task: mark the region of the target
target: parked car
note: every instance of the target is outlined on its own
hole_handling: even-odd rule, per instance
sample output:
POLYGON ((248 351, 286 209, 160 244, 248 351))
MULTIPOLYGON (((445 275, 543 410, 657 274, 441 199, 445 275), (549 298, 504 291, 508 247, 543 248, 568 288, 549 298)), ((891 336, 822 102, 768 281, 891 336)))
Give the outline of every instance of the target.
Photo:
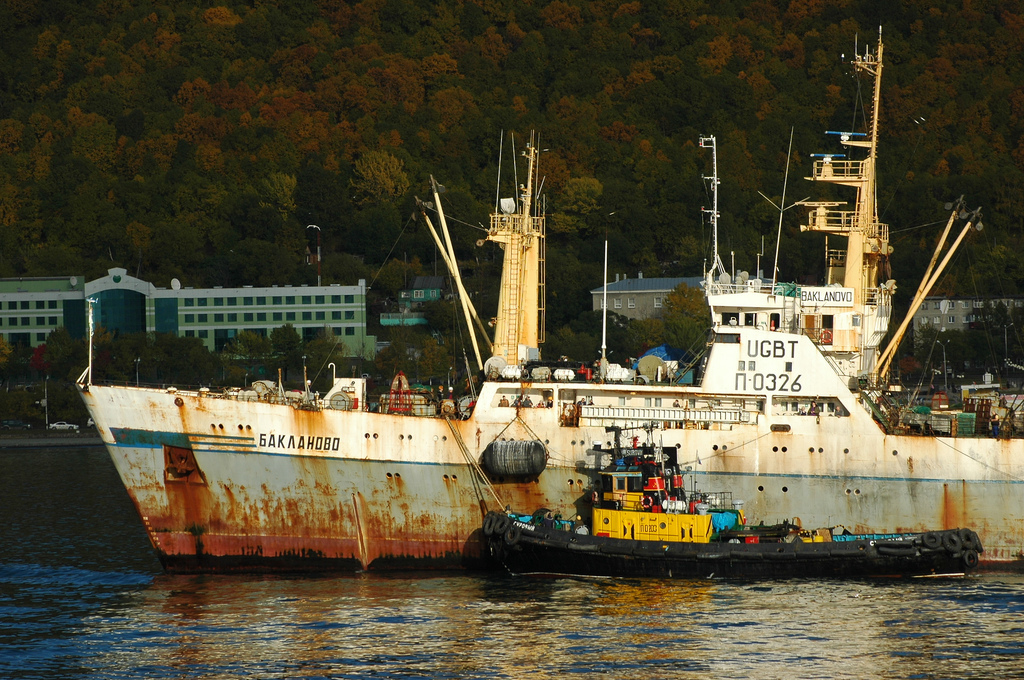
POLYGON ((80 428, 78 425, 70 423, 63 421, 59 421, 50 424, 48 429, 57 430, 69 430, 76 431, 80 428))
POLYGON ((31 425, 20 420, 14 419, 5 419, 0 422, 0 429, 8 430, 21 429, 30 429, 31 425))

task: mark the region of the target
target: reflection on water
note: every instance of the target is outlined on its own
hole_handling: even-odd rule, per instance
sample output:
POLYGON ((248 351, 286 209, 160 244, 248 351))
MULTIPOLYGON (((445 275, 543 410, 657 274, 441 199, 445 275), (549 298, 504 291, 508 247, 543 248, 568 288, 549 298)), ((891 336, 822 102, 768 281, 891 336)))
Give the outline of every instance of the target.
POLYGON ((308 677, 353 678, 561 678, 572 675, 618 678, 703 678, 712 677, 803 678, 1024 677, 1024 578, 990 574, 965 580, 743 583, 589 579, 518 579, 504 574, 301 577, 221 576, 170 576, 160 573, 132 509, 101 449, 72 451, 0 452, 0 496, 10 540, 0 545, 0 677, 47 678, 285 678, 308 677))

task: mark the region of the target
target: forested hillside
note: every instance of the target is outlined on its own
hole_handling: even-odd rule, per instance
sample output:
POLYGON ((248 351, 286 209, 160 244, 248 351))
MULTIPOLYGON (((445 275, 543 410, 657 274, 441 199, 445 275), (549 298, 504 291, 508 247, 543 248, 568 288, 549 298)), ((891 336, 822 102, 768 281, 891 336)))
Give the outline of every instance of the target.
MULTIPOLYGON (((310 223, 322 227, 325 282, 351 283, 362 276, 385 294, 400 286, 409 268, 433 269, 433 244, 421 225, 410 222, 416 194, 426 198, 429 174, 445 185, 447 213, 458 220, 457 246, 479 289, 493 289, 495 245, 475 246, 493 201, 504 131, 503 195, 512 195, 511 132, 519 151, 531 131, 539 133, 549 220, 548 321, 553 338, 590 306, 587 291, 600 283, 603 237, 611 239, 612 271, 649 276, 699 274, 709 252, 701 213, 710 159, 696 144, 700 134, 719 138, 723 258, 734 250, 736 267, 753 270, 761 243, 772 258, 778 214, 758 193, 780 200, 790 131, 794 129, 788 200, 830 198, 804 180, 812 152, 841 151, 822 132, 862 127, 869 96, 844 62, 882 35, 885 43, 879 207, 894 236, 893 272, 905 301, 945 216, 941 203, 961 194, 984 209, 986 229, 968 244, 943 289, 964 293, 1016 293, 1024 282, 1024 181, 1024 13, 1017 2, 692 1, 470 0, 451 2, 304 0, 233 3, 6 0, 0 13, 0 276, 100 275, 113 265, 165 287, 173 276, 190 286, 313 283, 316 269, 303 265, 307 246, 316 246, 310 223)), ((780 266, 782 279, 805 279, 822 270, 823 241, 799 232, 800 209, 786 212, 780 266)))

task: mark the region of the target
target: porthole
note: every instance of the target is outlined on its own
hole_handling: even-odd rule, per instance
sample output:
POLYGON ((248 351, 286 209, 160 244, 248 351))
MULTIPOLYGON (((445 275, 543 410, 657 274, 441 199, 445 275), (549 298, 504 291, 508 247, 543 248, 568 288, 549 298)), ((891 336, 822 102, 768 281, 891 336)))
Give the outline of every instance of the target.
POLYGON ((401 477, 400 473, 394 473, 394 477, 397 479, 399 479, 401 477))
POLYGON ((242 424, 239 424, 238 426, 238 430, 240 431, 244 431, 244 428, 242 424))
POLYGON ((817 451, 819 452, 817 453, 823 453, 823 448, 819 447, 817 451))
POLYGON ((788 487, 785 486, 781 488, 783 493, 787 493, 788 491, 788 487))
POLYGON ((665 530, 667 527, 666 523, 665 522, 661 522, 659 526, 661 530, 665 530))
POLYGON ((893 450, 892 453, 893 456, 897 456, 898 455, 898 451, 897 450, 893 450))
POLYGON ((813 454, 815 451, 814 447, 810 447, 808 452, 813 454))
POLYGON ((604 517, 606 518, 603 518, 603 523, 607 525, 608 523, 609 525, 610 521, 608 517, 604 517))
POLYGON ((386 476, 388 479, 392 479, 393 477, 392 473, 388 472, 387 474, 386 472, 386 476))
POLYGON ((722 448, 723 451, 726 451, 728 449, 728 445, 723 445, 722 448))
POLYGON ((376 439, 378 438, 378 434, 377 433, 373 433, 373 438, 376 439))
POLYGON ((400 434, 400 440, 404 440, 405 438, 406 437, 402 434, 400 434))
POLYGON ((718 446, 717 444, 712 446, 712 450, 717 451, 719 447, 718 446))
POLYGON ((453 481, 457 481, 457 475, 452 475, 452 477, 451 477, 453 481))
POLYGON ((846 489, 845 493, 848 495, 850 495, 852 493, 851 489, 846 489))
POLYGON ((783 454, 784 453, 788 451, 788 448, 784 446, 781 450, 782 450, 783 454))
POLYGON ((844 448, 844 454, 849 454, 849 450, 848 448, 844 448))
POLYGON ((365 438, 369 439, 370 437, 370 433, 365 433, 365 438))
POLYGON ((574 484, 574 480, 573 479, 569 479, 568 481, 568 485, 571 486, 575 485, 574 484))
POLYGON ((774 446, 772 450, 774 451, 772 452, 778 452, 779 450, 780 449, 776 446, 774 446))
POLYGON ((757 488, 758 492, 762 492, 764 491, 764 487, 759 485, 757 488))
POLYGON ((443 477, 443 479, 447 480, 449 479, 449 475, 448 474, 444 474, 443 477))
POLYGON ((854 492, 855 495, 860 495, 861 493, 860 489, 855 489, 854 492))
POLYGON ((442 441, 447 441, 447 436, 445 435, 446 436, 442 436, 442 441))

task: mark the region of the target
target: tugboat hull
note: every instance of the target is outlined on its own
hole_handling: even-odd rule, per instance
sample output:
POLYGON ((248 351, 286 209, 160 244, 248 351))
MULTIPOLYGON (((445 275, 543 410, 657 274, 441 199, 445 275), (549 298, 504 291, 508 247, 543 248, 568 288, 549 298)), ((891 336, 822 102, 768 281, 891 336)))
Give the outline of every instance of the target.
POLYGON ((488 538, 491 558, 515 574, 701 579, 712 578, 777 579, 802 578, 916 577, 964 574, 977 566, 981 545, 975 533, 966 528, 881 540, 863 539, 827 542, 729 543, 701 543, 620 539, 539 527, 513 519, 507 530, 488 538))

